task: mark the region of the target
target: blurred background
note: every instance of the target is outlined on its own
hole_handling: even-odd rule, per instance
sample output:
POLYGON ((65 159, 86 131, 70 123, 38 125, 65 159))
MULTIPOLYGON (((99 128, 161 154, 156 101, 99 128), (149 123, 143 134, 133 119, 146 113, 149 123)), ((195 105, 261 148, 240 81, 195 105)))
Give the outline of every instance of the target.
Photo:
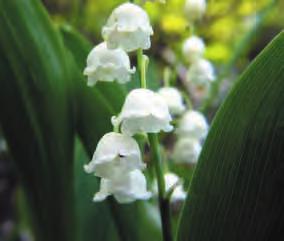
MULTIPOLYGON (((284 27, 284 17, 281 13, 284 8, 284 2, 279 0, 208 0, 206 14, 194 27, 194 34, 200 37, 205 41, 206 47, 205 58, 212 62, 215 66, 218 80, 214 84, 212 93, 203 104, 208 116, 213 116, 222 101, 230 88, 239 75, 258 54, 284 27)), ((184 10, 185 0, 167 0, 165 5, 156 0, 141 0, 140 2, 149 15, 153 26, 154 32, 151 49, 146 52, 151 58, 150 72, 161 82, 163 75, 164 67, 169 66, 178 72, 177 78, 186 79, 186 70, 188 67, 182 53, 182 45, 186 38, 193 34, 184 10)), ((102 0, 44 0, 43 2, 57 25, 67 27, 71 25, 85 36, 95 45, 102 41, 101 33, 101 29, 113 9, 125 1, 115 0, 106 1, 102 0)), ((135 64, 136 58, 135 53, 132 56, 132 63, 135 64)), ((158 88, 159 84, 149 83, 153 84, 152 88, 158 88)), ((197 105, 202 104, 197 100, 197 105)))
MULTIPOLYGON (((284 7, 283 1, 260 0, 207 0, 208 5, 205 17, 197 25, 197 34, 203 37, 207 45, 206 57, 219 65, 226 63, 231 57, 236 46, 245 34, 261 21, 262 22, 260 30, 253 36, 253 40, 247 48, 247 52, 239 62, 239 67, 243 66, 259 52, 284 26, 284 17, 281 13, 284 7), (261 19, 263 11, 266 13, 265 20, 261 19)), ((108 17, 111 11, 117 6, 126 1, 114 0, 105 1, 103 0, 42 0, 54 20, 58 24, 70 24, 75 27, 82 33, 95 43, 102 41, 101 34, 101 29, 108 17)), ((144 7, 150 16, 155 32, 152 41, 151 55, 157 55, 157 61, 159 61, 159 56, 164 48, 169 47, 174 50, 178 56, 180 53, 180 48, 182 41, 191 34, 188 26, 188 22, 184 13, 184 4, 185 0, 167 0, 166 4, 152 3, 156 1, 145 1, 144 7)))
MULTIPOLYGON (((211 97, 210 106, 205 106, 209 116, 213 116, 216 110, 228 92, 237 77, 255 57, 269 42, 276 35, 284 28, 284 1, 258 0, 208 0, 208 7, 205 17, 196 25, 196 34, 202 37, 206 44, 206 58, 210 60, 216 68, 217 75, 222 77, 221 85, 216 87, 219 95, 211 97)), ((147 53, 151 58, 152 63, 155 67, 155 74, 158 81, 162 80, 163 70, 168 65, 179 63, 183 63, 181 48, 183 41, 192 33, 184 12, 184 0, 166 0, 166 4, 162 4, 151 1, 145 1, 145 8, 149 15, 155 32, 152 41, 152 47, 147 53)), ((113 8, 124 2, 119 0, 42 0, 54 23, 60 28, 68 28, 72 26, 89 39, 94 45, 102 41, 101 29, 113 8)), ((25 213, 20 213, 25 209, 19 206, 18 199, 21 195, 21 190, 16 173, 10 159, 6 144, 0 131, 0 241, 12 240, 30 240, 28 232, 16 232, 21 229, 21 225, 26 225, 25 213), (20 215, 22 220, 17 220, 20 215), (18 233, 13 236, 12 232, 18 233)))

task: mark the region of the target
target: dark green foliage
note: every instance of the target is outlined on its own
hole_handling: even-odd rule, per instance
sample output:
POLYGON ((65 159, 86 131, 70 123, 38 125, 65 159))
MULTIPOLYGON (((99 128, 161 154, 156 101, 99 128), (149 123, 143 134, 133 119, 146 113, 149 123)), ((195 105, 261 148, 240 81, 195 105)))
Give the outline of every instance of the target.
POLYGON ((36 0, 14 1, 0 1, 0 69, 0 108, 1 112, 0 119, 4 134, 24 185, 27 195, 29 206, 33 214, 37 240, 42 241, 70 241, 74 240, 74 228, 73 173, 74 114, 70 81, 71 75, 68 69, 65 49, 58 33, 54 30, 48 17, 39 2, 36 0))
POLYGON ((283 109, 284 103, 284 33, 281 33, 254 61, 241 77, 217 114, 206 142, 194 175, 180 224, 180 228, 178 236, 178 241, 240 241, 266 241, 277 240, 284 235, 284 196, 283 192, 284 184, 284 113, 283 109))
MULTIPOLYGON (((59 33, 54 27, 39 0, 0 0, 0 123, 23 185, 33 225, 36 241, 161 241, 161 229, 157 208, 150 202, 138 202, 128 205, 119 205, 113 199, 97 204, 91 202, 92 196, 99 188, 99 180, 93 176, 84 173, 83 164, 89 162, 97 143, 101 136, 112 130, 110 118, 119 112, 126 94, 126 90, 140 85, 136 79, 125 87, 114 83, 101 83, 91 88, 86 86, 86 81, 82 74, 87 54, 93 46, 69 27, 63 27, 59 33), (77 151, 74 155, 74 142, 77 151), (76 133, 79 138, 75 140, 76 133)), ((206 142, 198 165, 194 174, 191 187, 181 220, 178 241, 271 241, 283 236, 284 224, 283 210, 284 132, 284 34, 282 33, 267 47, 242 76, 218 113, 206 142)), ((150 88, 157 89, 159 79, 154 61, 149 68, 148 80, 150 88)), ((185 170, 173 169, 184 176, 185 170)))

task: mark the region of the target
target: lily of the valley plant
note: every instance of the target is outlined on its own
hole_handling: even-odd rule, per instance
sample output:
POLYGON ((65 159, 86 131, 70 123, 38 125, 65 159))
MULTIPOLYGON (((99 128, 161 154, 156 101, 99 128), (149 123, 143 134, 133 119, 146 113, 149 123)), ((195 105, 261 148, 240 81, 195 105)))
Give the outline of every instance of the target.
MULTIPOLYGON (((195 165, 202 147, 202 143, 208 132, 208 125, 206 119, 200 112, 193 110, 189 99, 175 86, 163 86, 157 92, 147 89, 147 81, 146 76, 149 59, 142 51, 151 48, 151 37, 154 33, 147 13, 138 5, 131 3, 124 3, 113 10, 102 30, 103 42, 94 47, 87 59, 87 65, 83 73, 87 76, 87 86, 93 86, 99 81, 111 82, 115 81, 122 85, 131 81, 133 72, 138 69, 140 78, 140 88, 131 90, 126 97, 120 113, 108 120, 113 124, 113 132, 106 133, 98 143, 93 155, 92 161, 84 166, 85 171, 94 175, 100 179, 100 188, 93 197, 93 201, 99 202, 104 200, 112 194, 118 203, 124 204, 139 200, 147 200, 158 196, 164 240, 169 241, 173 240, 171 229, 170 210, 170 202, 183 201, 186 197, 182 181, 176 174, 166 171, 167 162, 172 161, 177 164, 195 165), (166 146, 162 147, 159 132, 165 136, 169 133, 177 139, 171 153, 165 152, 166 146), (153 178, 146 178, 147 166, 143 158, 146 154, 144 148, 147 143, 150 147, 151 156, 150 165, 155 174, 153 178), (137 51, 137 68, 131 66, 129 53, 137 51), (144 136, 145 141, 139 146, 136 135, 144 136)), ((197 86, 206 90, 210 87, 210 83, 215 79, 213 66, 204 58, 205 44, 202 39, 196 36, 191 36, 184 42, 183 51, 186 62, 190 64, 186 84, 197 86)), ((188 0, 185 7, 191 25, 202 17, 206 8, 206 2, 198 0, 188 0)))

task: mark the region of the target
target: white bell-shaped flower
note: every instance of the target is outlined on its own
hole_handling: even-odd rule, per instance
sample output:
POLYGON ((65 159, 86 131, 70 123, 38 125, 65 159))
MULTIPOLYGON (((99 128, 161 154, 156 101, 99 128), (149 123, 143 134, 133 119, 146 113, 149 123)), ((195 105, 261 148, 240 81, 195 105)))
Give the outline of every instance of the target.
POLYGON ((191 138, 187 137, 182 137, 181 139, 180 137, 174 147, 173 156, 174 161, 177 163, 183 163, 194 164, 197 162, 200 152, 202 148, 199 141, 196 139, 191 138))
POLYGON ((210 82, 214 81, 216 77, 215 78, 214 68, 212 64, 207 60, 203 59, 200 59, 196 61, 191 65, 187 74, 187 81, 192 83, 193 85, 200 86, 205 86, 209 84, 210 84, 210 82))
POLYGON ((119 83, 125 83, 131 80, 131 74, 135 73, 135 68, 131 69, 130 65, 130 61, 129 57, 125 51, 121 49, 108 49, 105 42, 103 42, 92 49, 87 58, 87 66, 84 70, 84 75, 88 76, 88 86, 92 86, 96 84, 97 81, 102 81, 111 82, 116 80, 119 83))
POLYGON ((193 99, 195 99, 197 103, 201 103, 202 99, 206 98, 210 93, 211 87, 211 83, 207 83, 202 85, 196 85, 190 82, 185 82, 185 83, 187 87, 189 92, 193 99))
POLYGON ((187 61, 191 62, 192 63, 201 58, 203 55, 205 51, 205 45, 202 39, 196 36, 193 36, 185 40, 185 41, 182 48, 183 54, 187 61))
POLYGON ((158 94, 160 94, 166 102, 169 108, 170 113, 173 115, 178 115, 182 113, 185 109, 185 106, 183 102, 182 96, 178 89, 171 87, 163 87, 158 90, 158 94))
POLYGON ((179 137, 185 137, 185 136, 190 138, 199 140, 206 137, 206 136, 208 132, 208 124, 203 114, 197 111, 189 110, 182 117, 179 123, 176 131, 179 137))
POLYGON ((140 7, 134 4, 130 3, 125 3, 114 9, 109 18, 106 24, 102 30, 102 34, 104 39, 107 43, 108 48, 114 49, 119 47, 123 49, 128 52, 136 50, 141 48, 144 49, 149 49, 151 45, 150 36, 153 35, 153 30, 150 24, 149 18, 146 12, 140 7))
MULTIPOLYGON (((165 191, 168 192, 172 189, 173 189, 173 191, 171 195, 171 200, 172 202, 181 201, 185 199, 186 197, 186 193, 184 190, 182 183, 180 179, 176 174, 169 172, 164 175, 165 183, 165 191)), ((158 185, 156 180, 153 184, 153 191, 157 196, 158 194, 158 185)))
POLYGON ((167 192, 172 188, 174 187, 174 190, 171 196, 171 201, 175 202, 177 201, 181 201, 185 199, 186 197, 186 193, 184 190, 182 183, 177 175, 173 173, 167 173, 164 175, 165 181, 165 188, 167 192))
POLYGON ((191 21, 195 21, 200 19, 204 14, 206 10, 206 0, 186 0, 185 5, 185 11, 187 18, 191 21))
POLYGON ((93 156, 92 161, 83 167, 87 173, 94 173, 96 176, 106 178, 112 178, 123 175, 127 172, 132 171, 135 169, 141 169, 145 168, 145 164, 142 162, 140 150, 138 145, 136 141, 131 137, 127 136, 117 133, 112 132, 104 135, 99 141, 93 156))
POLYGON ((135 170, 128 173, 125 173, 121 176, 109 179, 102 178, 100 185, 100 191, 95 194, 93 201, 97 202, 102 201, 109 195, 113 195, 119 203, 128 203, 132 202, 136 200, 146 200, 151 197, 151 193, 147 191, 146 183, 146 179, 143 173, 139 170, 135 170))
POLYGON ((132 135, 145 132, 148 133, 157 133, 162 130, 166 132, 172 131, 173 127, 170 123, 172 119, 167 104, 163 98, 158 94, 150 90, 141 88, 132 90, 127 96, 121 112, 117 117, 112 117, 112 122, 115 127, 121 125, 121 132, 124 134, 132 136, 132 135))

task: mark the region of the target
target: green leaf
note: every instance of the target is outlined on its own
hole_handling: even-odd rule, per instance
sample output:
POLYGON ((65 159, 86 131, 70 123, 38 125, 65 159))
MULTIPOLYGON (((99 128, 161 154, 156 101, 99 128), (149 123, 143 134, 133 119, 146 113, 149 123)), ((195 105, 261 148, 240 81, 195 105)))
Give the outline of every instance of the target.
POLYGON ((200 157, 192 182, 181 219, 178 241, 207 241, 211 240, 218 241, 260 241, 277 240, 284 235, 284 211, 283 207, 284 197, 283 193, 284 183, 284 113, 283 109, 284 103, 284 33, 282 32, 256 59, 243 74, 222 106, 216 116, 200 157))
POLYGON ((68 69, 64 46, 59 35, 53 27, 44 9, 38 0, 13 1, 0 1, 0 114, 0 121, 12 155, 17 167, 26 192, 30 209, 32 213, 35 232, 35 240, 46 241, 74 241, 75 226, 73 200, 73 162, 74 120, 73 105, 71 99, 71 86, 69 82, 71 76, 68 69))
MULTIPOLYGON (((69 27, 62 27, 62 33, 64 37, 65 44, 72 53, 80 71, 76 85, 77 105, 77 131, 89 157, 87 162, 91 159, 97 143, 102 136, 106 133, 112 131, 111 117, 119 112, 123 104, 126 93, 124 86, 113 83, 99 83, 95 86, 91 88, 86 86, 86 82, 82 74, 85 64, 87 55, 91 49, 91 45, 80 35, 69 27)), ((150 204, 145 202, 136 202, 132 204, 120 205, 113 199, 109 199, 105 204, 107 204, 115 223, 121 240, 126 241, 142 241, 146 240, 153 241, 157 241, 161 240, 161 228, 157 209, 150 204)), ((92 203, 91 200, 93 195, 89 195, 90 204, 88 213, 93 217, 85 217, 93 221, 93 228, 94 230, 86 240, 93 240, 96 236, 96 229, 106 230, 107 233, 110 226, 101 224, 100 217, 106 213, 103 204, 92 203), (92 214, 96 212, 96 217, 92 214)), ((89 190, 81 190, 81 197, 83 192, 94 193, 98 190, 98 180, 93 176, 93 182, 89 186, 89 190)), ((76 175, 77 177, 83 171, 81 166, 76 175)))
POLYGON ((91 201, 95 191, 99 189, 99 183, 97 179, 92 175, 88 175, 84 172, 83 167, 85 163, 89 162, 89 158, 84 149, 80 141, 77 138, 75 148, 75 163, 74 167, 75 179, 75 191, 77 211, 78 235, 78 240, 87 241, 118 241, 117 231, 109 209, 107 203, 103 202, 94 204, 95 203, 91 201))

